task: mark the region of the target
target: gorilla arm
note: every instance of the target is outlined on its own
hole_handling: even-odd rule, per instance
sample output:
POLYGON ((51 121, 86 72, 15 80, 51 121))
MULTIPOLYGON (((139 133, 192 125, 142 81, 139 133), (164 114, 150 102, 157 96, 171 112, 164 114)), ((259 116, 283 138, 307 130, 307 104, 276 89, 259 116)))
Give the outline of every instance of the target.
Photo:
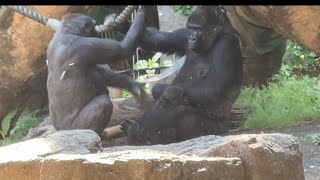
POLYGON ((120 42, 110 39, 103 39, 91 37, 87 38, 83 38, 80 43, 82 44, 78 47, 78 51, 81 56, 85 56, 88 58, 83 58, 81 59, 86 60, 89 62, 82 62, 89 64, 107 64, 112 63, 120 59, 126 58, 132 55, 136 47, 137 47, 138 41, 142 37, 145 30, 146 23, 145 20, 145 8, 141 7, 138 11, 136 16, 129 30, 124 39, 120 42))
POLYGON ((142 48, 146 50, 157 51, 171 54, 176 53, 180 55, 182 55, 186 53, 185 48, 186 48, 186 44, 188 37, 188 33, 186 28, 183 28, 175 30, 171 32, 166 32, 158 31, 157 29, 153 28, 147 28, 143 37, 140 43, 139 44, 142 48))
POLYGON ((150 102, 151 100, 146 93, 141 85, 136 82, 131 78, 129 76, 117 73, 116 73, 109 68, 103 65, 96 65, 96 69, 97 71, 104 80, 103 81, 107 83, 107 86, 110 86, 119 88, 123 88, 128 90, 131 92, 142 107, 142 108, 146 108, 150 102))

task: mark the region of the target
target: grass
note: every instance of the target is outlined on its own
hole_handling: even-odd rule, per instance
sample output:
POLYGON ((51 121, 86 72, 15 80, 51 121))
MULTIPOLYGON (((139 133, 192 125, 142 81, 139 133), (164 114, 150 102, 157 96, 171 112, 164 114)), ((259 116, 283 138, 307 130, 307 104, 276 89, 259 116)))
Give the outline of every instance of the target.
POLYGON ((261 89, 249 87, 247 88, 243 88, 237 102, 240 103, 251 106, 252 110, 247 116, 244 124, 244 128, 251 129, 259 129, 279 127, 296 124, 308 118, 316 119, 320 119, 320 91, 319 76, 319 71, 314 70, 319 67, 319 57, 315 53, 308 50, 299 45, 288 40, 286 50, 286 52, 283 57, 283 64, 281 68, 280 73, 275 75, 267 87, 261 89), (304 74, 310 74, 310 75, 319 78, 312 78, 304 74), (301 73, 303 69, 311 72, 301 73))
POLYGON ((320 117, 320 92, 318 87, 315 83, 315 79, 307 76, 300 78, 294 76, 288 77, 283 75, 276 75, 272 83, 261 89, 249 87, 243 89, 237 101, 239 103, 252 106, 253 108, 251 112, 247 116, 244 124, 244 128, 249 129, 259 129, 279 127, 296 124, 307 118, 315 118, 320 117))
POLYGON ((22 114, 19 118, 13 129, 10 132, 10 136, 5 138, 2 140, 0 140, 0 146, 2 146, 14 143, 22 140, 22 139, 28 132, 30 128, 33 128, 38 126, 43 120, 47 114, 48 111, 47 106, 46 108, 32 112, 22 114))
POLYGON ((320 143, 320 133, 313 133, 315 134, 311 134, 306 137, 309 138, 312 142, 317 144, 318 146, 320 143))

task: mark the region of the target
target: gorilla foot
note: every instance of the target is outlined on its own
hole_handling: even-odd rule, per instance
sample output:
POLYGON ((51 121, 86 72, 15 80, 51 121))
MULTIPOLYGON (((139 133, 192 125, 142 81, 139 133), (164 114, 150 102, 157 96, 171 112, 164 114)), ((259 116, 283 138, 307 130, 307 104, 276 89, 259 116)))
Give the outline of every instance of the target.
POLYGON ((42 126, 44 127, 30 129, 28 133, 24 138, 23 140, 26 140, 38 137, 42 138, 43 137, 47 137, 47 136, 52 134, 57 131, 52 125, 48 125, 46 126, 42 126))

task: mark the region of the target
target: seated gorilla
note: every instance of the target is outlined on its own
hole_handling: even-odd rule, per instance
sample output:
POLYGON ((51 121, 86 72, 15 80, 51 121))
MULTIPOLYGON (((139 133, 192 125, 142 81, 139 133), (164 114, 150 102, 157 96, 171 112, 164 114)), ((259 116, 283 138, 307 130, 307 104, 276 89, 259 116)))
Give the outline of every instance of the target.
POLYGON ((111 117, 113 107, 109 97, 107 86, 125 88, 133 93, 141 104, 147 96, 142 87, 134 81, 128 77, 114 72, 103 64, 111 63, 131 56, 137 46, 138 41, 145 31, 145 12, 144 7, 140 7, 130 29, 124 39, 120 42, 110 39, 100 39, 95 31, 95 21, 91 18, 85 15, 79 14, 70 14, 63 16, 62 25, 55 34, 49 45, 47 52, 48 64, 48 74, 47 85, 49 101, 49 116, 54 126, 57 130, 80 129, 91 129, 100 134, 107 125, 111 117))
POLYGON ((186 28, 179 29, 171 32, 162 32, 148 27, 140 44, 144 49, 172 53, 186 54, 187 58, 185 63, 176 77, 170 85, 166 84, 159 84, 153 87, 152 94, 156 101, 149 112, 145 112, 143 116, 136 121, 128 120, 122 124, 124 130, 128 138, 128 144, 150 144, 167 143, 184 140, 210 134, 221 134, 227 132, 227 124, 230 117, 231 108, 238 96, 241 88, 243 73, 243 64, 239 41, 236 30, 232 27, 224 9, 219 6, 198 6, 188 19, 186 28), (174 136, 166 138, 162 132, 172 128, 176 131, 174 136))

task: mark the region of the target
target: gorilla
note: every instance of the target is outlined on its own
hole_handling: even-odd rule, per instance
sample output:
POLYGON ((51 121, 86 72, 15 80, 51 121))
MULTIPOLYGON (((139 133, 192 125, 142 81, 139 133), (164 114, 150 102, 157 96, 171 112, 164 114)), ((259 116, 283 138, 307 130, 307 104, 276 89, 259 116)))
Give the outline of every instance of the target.
POLYGON ((143 88, 133 80, 127 76, 115 73, 111 69, 107 68, 104 64, 112 63, 118 60, 127 58, 131 56, 137 46, 138 40, 141 39, 145 29, 145 7, 140 7, 134 20, 127 34, 121 42, 110 39, 99 39, 95 29, 95 21, 86 15, 73 13, 64 16, 60 27, 55 34, 49 45, 47 52, 48 64, 48 75, 47 84, 49 103, 49 117, 57 130, 81 129, 91 129, 100 135, 110 120, 113 108, 107 88, 109 86, 124 88, 132 92, 140 103, 143 103, 147 96, 143 88))
POLYGON ((152 28, 147 28, 145 33, 139 45, 146 50, 159 51, 167 53, 177 53, 181 55, 186 54, 186 61, 177 75, 171 84, 158 84, 153 87, 152 94, 155 102, 148 112, 147 110, 137 121, 127 120, 122 124, 122 128, 125 132, 127 136, 128 145, 157 144, 165 144, 211 134, 222 134, 227 132, 231 109, 240 92, 243 76, 243 65, 239 39, 237 31, 233 28, 228 18, 225 10, 220 6, 198 6, 195 10, 189 17, 185 28, 178 29, 171 32, 162 32, 152 28), (166 133, 164 132, 174 129, 176 133, 166 133))

